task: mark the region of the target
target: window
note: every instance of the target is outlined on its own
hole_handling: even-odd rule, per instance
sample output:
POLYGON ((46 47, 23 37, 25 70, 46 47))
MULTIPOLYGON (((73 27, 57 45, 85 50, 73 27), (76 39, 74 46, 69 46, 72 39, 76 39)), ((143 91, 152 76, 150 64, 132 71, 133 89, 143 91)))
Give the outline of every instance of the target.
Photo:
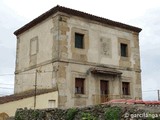
POLYGON ((56 106, 56 100, 49 100, 48 103, 48 107, 51 108, 55 108, 56 106))
POLYGON ((122 82, 122 85, 123 95, 129 95, 130 93, 130 87, 129 82, 122 82))
POLYGON ((75 33, 75 48, 78 48, 83 49, 84 47, 84 34, 75 33))
POLYGON ((86 79, 82 78, 75 78, 75 94, 84 94, 84 80, 86 79))
POLYGON ((127 44, 124 44, 122 42, 120 48, 121 46, 121 56, 123 57, 127 57, 128 55, 127 56, 128 53, 128 49, 127 51, 128 47, 127 49, 127 44))

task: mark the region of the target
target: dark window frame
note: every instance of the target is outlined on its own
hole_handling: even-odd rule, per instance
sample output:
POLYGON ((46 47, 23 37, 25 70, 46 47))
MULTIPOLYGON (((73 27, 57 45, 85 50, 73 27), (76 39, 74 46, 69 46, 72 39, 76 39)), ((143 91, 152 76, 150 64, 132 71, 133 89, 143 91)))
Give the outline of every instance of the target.
POLYGON ((120 48, 121 56, 124 57, 128 57, 128 44, 122 43, 120 43, 120 48))
POLYGON ((130 83, 128 82, 122 82, 122 89, 123 95, 130 95, 130 83))
POLYGON ((75 94, 85 94, 85 78, 75 78, 75 94))
POLYGON ((75 33, 75 48, 82 49, 84 49, 84 34, 79 33, 75 33))

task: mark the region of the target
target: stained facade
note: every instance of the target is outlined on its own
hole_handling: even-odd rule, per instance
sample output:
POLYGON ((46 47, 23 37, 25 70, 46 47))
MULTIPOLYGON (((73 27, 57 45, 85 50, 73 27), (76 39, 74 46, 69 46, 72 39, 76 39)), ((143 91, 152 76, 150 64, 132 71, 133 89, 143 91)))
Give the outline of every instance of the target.
POLYGON ((129 99, 142 99, 141 88, 141 74, 140 63, 139 40, 139 33, 141 29, 136 27, 113 21, 64 7, 56 6, 16 31, 14 33, 17 37, 17 55, 16 60, 15 83, 15 93, 19 93, 25 91, 37 88, 38 89, 45 89, 56 88, 58 92, 58 106, 62 107, 83 106, 97 104, 113 99, 118 99, 122 98, 129 99))

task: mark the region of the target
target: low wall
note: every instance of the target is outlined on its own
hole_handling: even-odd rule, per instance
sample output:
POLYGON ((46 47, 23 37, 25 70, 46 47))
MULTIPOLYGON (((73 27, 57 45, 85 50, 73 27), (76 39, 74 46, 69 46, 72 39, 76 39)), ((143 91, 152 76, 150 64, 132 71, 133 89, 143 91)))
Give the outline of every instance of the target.
POLYGON ((85 107, 79 108, 61 109, 55 108, 57 109, 45 109, 41 110, 23 109, 18 109, 15 116, 15 120, 113 120, 128 119, 132 118, 132 120, 143 119, 149 120, 154 119, 152 120, 160 119, 160 107, 159 105, 155 106, 146 106, 143 104, 133 104, 115 103, 108 103, 99 105, 85 107))

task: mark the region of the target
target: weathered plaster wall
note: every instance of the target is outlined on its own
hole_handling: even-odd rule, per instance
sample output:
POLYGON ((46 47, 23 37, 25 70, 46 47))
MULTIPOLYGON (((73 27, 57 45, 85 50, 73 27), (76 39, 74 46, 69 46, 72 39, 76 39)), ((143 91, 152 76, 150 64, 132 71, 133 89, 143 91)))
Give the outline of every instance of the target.
MULTIPOLYGON (((136 33, 122 29, 114 27, 103 25, 99 23, 93 23, 92 21, 88 21, 81 18, 73 17, 73 16, 67 20, 69 29, 70 27, 70 32, 68 32, 68 44, 69 50, 68 48, 69 59, 72 59, 74 56, 75 51, 76 51, 80 54, 83 54, 85 51, 87 58, 87 62, 92 62, 102 64, 111 65, 120 66, 119 62, 120 58, 120 44, 119 46, 120 41, 124 41, 129 43, 129 60, 131 63, 131 65, 127 67, 132 67, 133 69, 133 64, 135 63, 133 58, 134 54, 138 54, 139 51, 134 51, 135 47, 135 45, 134 44, 137 39, 135 36, 136 33), (88 36, 85 40, 87 41, 85 46, 85 50, 81 51, 82 50, 72 49, 74 46, 72 39, 73 39, 72 32, 78 32, 84 34, 86 34, 86 36, 88 36)), ((121 65, 124 67, 126 67, 126 66, 127 65, 121 65)), ((139 49, 137 45, 137 49, 139 49)))
POLYGON ((36 76, 36 70, 37 70, 41 71, 37 73, 37 88, 52 88, 53 86, 53 82, 55 83, 56 70, 54 70, 56 66, 56 63, 51 62, 56 60, 58 56, 58 39, 58 16, 57 18, 56 15, 50 17, 32 28, 25 32, 21 34, 17 37, 17 52, 16 65, 16 69, 15 74, 16 72, 15 81, 15 93, 21 92, 26 90, 33 89, 35 84, 36 76), (31 54, 31 39, 35 37, 37 37, 37 45, 33 46, 33 48, 37 46, 37 50, 36 54, 32 55, 31 54))
POLYGON ((19 70, 23 70, 32 66, 31 64, 30 66, 30 40, 35 37, 37 36, 38 38, 38 49, 36 63, 37 64, 44 62, 45 62, 52 59, 52 54, 53 36, 52 30, 53 28, 53 20, 50 18, 47 19, 41 23, 37 25, 25 32, 18 36, 18 43, 17 58, 17 64, 18 66, 16 68, 17 72, 19 70))
POLYGON ((114 27, 104 25, 73 16, 66 16, 62 15, 62 20, 58 22, 60 22, 60 32, 59 36, 64 39, 60 39, 60 43, 61 49, 60 54, 61 54, 60 58, 61 62, 59 62, 59 66, 61 66, 58 73, 60 74, 58 78, 59 83, 59 93, 60 97, 59 106, 63 107, 87 105, 96 104, 100 103, 100 89, 99 91, 100 84, 100 80, 109 80, 109 87, 111 98, 119 98, 121 97, 129 99, 129 98, 136 99, 141 99, 142 95, 141 94, 140 62, 139 47, 138 37, 137 33, 122 29, 114 27), (123 73, 120 79, 115 77, 106 75, 102 76, 94 76, 88 72, 89 68, 97 66, 101 66, 106 66, 115 68, 123 73), (76 96, 74 93, 75 81, 75 77, 85 78, 85 95, 76 96), (74 37, 74 33, 79 33, 84 34, 84 49, 79 49, 75 48, 74 37), (120 43, 124 43, 128 45, 128 57, 121 57, 120 52, 120 43), (122 95, 122 82, 130 82, 130 95, 122 95), (61 32, 64 30, 66 32, 61 32))
POLYGON ((37 87, 44 88, 53 88, 52 83, 56 83, 58 87, 59 91, 59 106, 62 107, 76 106, 96 104, 100 102, 99 96, 100 92, 99 88, 100 80, 104 79, 109 81, 110 89, 110 94, 114 95, 115 97, 118 96, 135 99, 141 99, 141 92, 140 61, 139 46, 138 33, 107 25, 83 19, 78 17, 72 16, 67 15, 62 13, 58 14, 58 15, 48 19, 29 30, 20 35, 18 39, 17 65, 16 70, 18 74, 16 75, 15 88, 15 92, 25 91, 34 87, 35 81, 35 74, 28 74, 20 76, 18 72, 26 71, 23 73, 32 73, 36 71, 36 69, 43 71, 38 73, 37 80, 37 87), (120 79, 112 76, 94 76, 90 73, 88 73, 89 68, 98 66, 102 66, 115 68, 123 73, 120 79), (30 66, 29 61, 29 41, 33 36, 38 36, 38 52, 36 56, 36 65, 30 66), (85 95, 79 96, 75 96, 74 91, 75 84, 74 84, 76 75, 78 77, 83 77, 86 79, 85 88, 85 95), (75 48, 74 43, 75 32, 79 33, 84 34, 84 49, 79 49, 75 48), (131 94, 128 96, 122 96, 122 90, 121 85, 123 81, 126 82, 130 82, 130 88, 131 94), (121 57, 120 52, 120 43, 124 43, 128 45, 128 57, 121 57), (45 71, 53 71, 51 72, 42 73, 45 71))
POLYGON ((36 88, 35 87, 35 85, 37 85, 37 89, 48 89, 56 87, 57 68, 58 64, 56 63, 51 63, 49 64, 43 65, 39 67, 36 67, 30 70, 16 74, 15 81, 15 91, 13 92, 17 93, 25 91, 32 89, 36 88), (36 72, 37 70, 37 74, 36 72))
POLYGON ((90 105, 97 104, 101 103, 100 96, 100 80, 107 80, 109 83, 109 99, 123 98, 130 99, 141 99, 141 95, 138 90, 136 91, 134 91, 134 89, 136 85, 134 81, 134 72, 132 76, 132 71, 121 71, 125 73, 123 75, 120 79, 118 76, 104 75, 95 75, 91 73, 87 70, 94 66, 88 65, 79 64, 73 63, 59 63, 59 68, 60 68, 58 72, 59 75, 58 80, 57 82, 59 90, 59 107, 67 107, 67 108, 71 106, 85 106, 90 105), (76 95, 75 92, 75 78, 85 78, 85 94, 80 95, 76 95), (122 82, 130 82, 130 91, 131 89, 130 95, 122 95, 122 90, 121 86, 122 82))

